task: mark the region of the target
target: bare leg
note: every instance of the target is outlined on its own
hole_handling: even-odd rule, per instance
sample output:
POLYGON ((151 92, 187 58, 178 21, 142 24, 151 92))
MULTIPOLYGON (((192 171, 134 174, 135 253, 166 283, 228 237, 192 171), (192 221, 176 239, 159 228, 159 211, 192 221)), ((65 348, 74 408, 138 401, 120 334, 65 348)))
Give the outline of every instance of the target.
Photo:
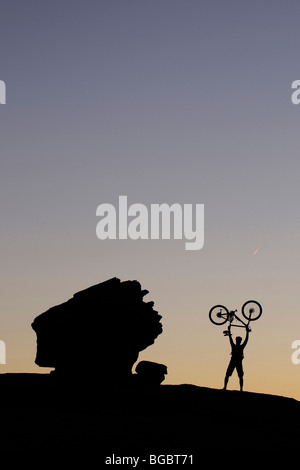
POLYGON ((233 372, 235 365, 233 361, 231 360, 227 368, 225 377, 224 382, 224 386, 223 390, 226 390, 229 378, 233 372))
POLYGON ((243 377, 240 377, 239 381, 240 383, 240 390, 242 393, 243 389, 243 377))
POLYGON ((228 379, 229 381, 229 376, 226 374, 224 381, 224 386, 223 390, 226 390, 227 389, 228 379))

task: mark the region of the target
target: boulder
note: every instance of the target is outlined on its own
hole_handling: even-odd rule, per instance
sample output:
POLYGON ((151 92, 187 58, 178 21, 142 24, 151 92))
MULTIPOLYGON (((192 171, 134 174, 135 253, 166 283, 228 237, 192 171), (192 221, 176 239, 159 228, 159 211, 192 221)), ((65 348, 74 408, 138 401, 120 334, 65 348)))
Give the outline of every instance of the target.
POLYGON ((132 376, 131 368, 138 358, 139 352, 151 345, 162 331, 161 317, 154 308, 154 302, 144 302, 144 296, 149 292, 141 289, 141 284, 135 280, 122 282, 117 278, 112 278, 74 294, 72 298, 65 302, 49 309, 35 318, 31 325, 37 336, 37 350, 35 363, 42 367, 55 368, 55 372, 58 376, 83 375, 90 377, 95 377, 103 382, 116 383, 123 383, 130 380, 132 376))
POLYGON ((167 369, 166 365, 144 360, 145 361, 140 361, 137 365, 135 369, 137 378, 137 383, 143 385, 151 386, 160 385, 163 381, 167 373, 167 369))

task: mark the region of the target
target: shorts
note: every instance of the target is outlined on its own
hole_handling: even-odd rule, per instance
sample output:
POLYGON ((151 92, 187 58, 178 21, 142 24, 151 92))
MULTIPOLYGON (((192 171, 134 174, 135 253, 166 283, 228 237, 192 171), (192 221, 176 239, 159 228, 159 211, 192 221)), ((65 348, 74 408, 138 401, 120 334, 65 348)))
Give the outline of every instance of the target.
POLYGON ((237 373, 239 377, 243 377, 244 373, 242 363, 242 361, 238 361, 234 360, 231 359, 231 360, 228 366, 226 374, 227 376, 231 376, 235 368, 237 371, 237 373))

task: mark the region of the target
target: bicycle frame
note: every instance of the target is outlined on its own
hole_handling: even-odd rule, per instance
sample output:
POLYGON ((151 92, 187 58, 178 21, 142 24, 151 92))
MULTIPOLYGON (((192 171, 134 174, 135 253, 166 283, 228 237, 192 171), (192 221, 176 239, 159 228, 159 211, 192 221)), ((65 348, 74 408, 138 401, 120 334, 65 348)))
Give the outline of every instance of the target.
MULTIPOLYGON (((221 318, 227 318, 228 322, 229 321, 231 327, 235 327, 246 328, 248 327, 249 331, 251 331, 248 326, 250 322, 250 320, 249 319, 247 324, 236 315, 237 310, 233 311, 230 311, 228 317, 227 316, 227 314, 223 314, 221 310, 217 315, 221 318), (233 323, 235 320, 241 323, 242 325, 234 323, 233 323)), ((225 330, 223 333, 226 335, 228 335, 229 334, 229 330, 225 330)))
POLYGON ((228 320, 230 323, 232 327, 238 327, 245 328, 249 325, 250 321, 249 319, 247 324, 237 316, 235 312, 237 312, 237 310, 234 311, 230 311, 229 314, 228 320), (233 323, 234 320, 236 320, 243 324, 242 325, 234 324, 233 323))

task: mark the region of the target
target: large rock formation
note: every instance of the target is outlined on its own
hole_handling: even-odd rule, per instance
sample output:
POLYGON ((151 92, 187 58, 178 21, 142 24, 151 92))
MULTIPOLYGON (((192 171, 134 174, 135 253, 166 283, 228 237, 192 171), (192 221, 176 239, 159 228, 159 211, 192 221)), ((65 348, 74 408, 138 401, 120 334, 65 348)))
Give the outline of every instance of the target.
POLYGON ((153 308, 155 302, 144 302, 143 298, 149 291, 142 290, 139 282, 135 280, 122 282, 117 278, 113 278, 88 288, 75 294, 70 300, 51 308, 37 317, 33 320, 32 327, 37 335, 37 345, 36 364, 40 366, 54 368, 58 376, 65 377, 74 374, 95 377, 105 383, 125 383, 131 380, 133 364, 137 361, 139 353, 153 343, 158 335, 162 332, 161 317, 153 308))

